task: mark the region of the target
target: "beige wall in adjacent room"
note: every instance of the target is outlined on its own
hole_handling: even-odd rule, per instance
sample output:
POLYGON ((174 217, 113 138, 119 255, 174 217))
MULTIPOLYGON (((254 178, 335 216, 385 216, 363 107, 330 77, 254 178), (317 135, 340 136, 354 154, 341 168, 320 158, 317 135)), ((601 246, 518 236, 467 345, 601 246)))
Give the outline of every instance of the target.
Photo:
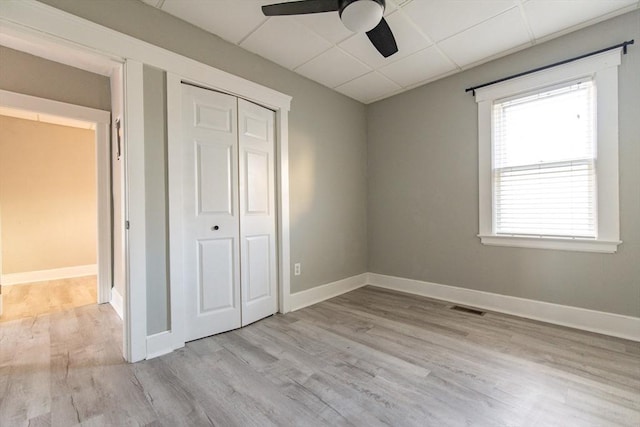
POLYGON ((74 128, 4 116, 0 116, 0 219, 2 242, 2 274, 8 274, 96 264, 96 187, 95 132, 91 130, 74 128))
POLYGON ((640 316, 640 46, 640 11, 635 11, 592 26, 368 106, 368 162, 369 184, 368 209, 369 271, 378 273, 631 316, 640 316), (465 88, 616 44, 635 38, 636 44, 630 47, 619 68, 619 139, 620 227, 622 244, 614 254, 483 246, 478 237, 478 132, 477 105, 473 97, 465 88))

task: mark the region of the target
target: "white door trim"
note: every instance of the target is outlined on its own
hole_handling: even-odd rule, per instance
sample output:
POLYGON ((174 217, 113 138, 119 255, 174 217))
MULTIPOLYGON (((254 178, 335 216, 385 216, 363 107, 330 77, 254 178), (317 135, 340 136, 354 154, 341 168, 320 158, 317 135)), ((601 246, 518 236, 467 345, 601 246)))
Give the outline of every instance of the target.
MULTIPOLYGON (((37 55, 37 44, 46 43, 56 46, 68 60, 58 61, 95 72, 100 72, 101 62, 116 58, 129 58, 128 64, 146 64, 167 71, 168 79, 173 74, 187 78, 192 82, 238 96, 270 108, 276 112, 276 130, 278 137, 277 153, 279 166, 277 171, 279 260, 279 312, 289 312, 290 274, 288 139, 288 113, 290 109, 291 97, 267 87, 230 74, 207 65, 33 0, 3 0, 0 6, 0 42, 4 44, 6 40, 22 40, 37 55), (69 53, 83 52, 82 61, 74 59, 69 53)), ((137 240, 144 237, 144 199, 138 198, 144 191, 144 171, 143 142, 142 87, 142 75, 130 70, 125 77, 125 89, 127 98, 138 98, 126 101, 129 108, 125 110, 124 125, 135 127, 128 130, 129 136, 128 183, 129 199, 135 201, 135 205, 128 207, 132 228, 128 234, 130 264, 146 258, 145 242, 137 240), (142 229, 135 232, 133 227, 142 229)), ((146 358, 146 283, 137 280, 146 280, 145 263, 130 267, 126 293, 136 291, 135 295, 125 296, 125 320, 128 313, 135 317, 130 325, 125 322, 125 334, 133 349, 125 350, 125 357, 132 362, 146 358)), ((181 297, 171 287, 172 332, 180 331, 180 316, 175 316, 174 310, 182 304, 181 297)), ((172 110, 171 102, 167 103, 168 112, 172 110)), ((171 193, 171 197, 179 197, 176 193, 171 193)))
POLYGON ((31 112, 56 116, 95 124, 97 203, 97 263, 98 267, 97 276, 97 303, 108 303, 111 299, 111 285, 112 281, 111 268, 111 244, 112 240, 111 229, 110 159, 110 147, 109 143, 110 127, 110 112, 46 99, 17 93, 4 90, 0 90, 0 106, 31 112))
MULTIPOLYGON (((175 284, 181 284, 183 273, 182 269, 183 261, 183 219, 182 210, 184 205, 183 188, 183 161, 181 145, 174 143, 182 138, 182 100, 181 78, 175 74, 167 73, 166 80, 167 118, 168 160, 167 158, 168 173, 169 215, 169 244, 170 252, 169 256, 171 316, 171 350, 180 348, 185 345, 185 300, 183 296, 183 287, 175 284)), ((162 354, 162 351, 157 351, 156 354, 162 354)))
POLYGON ((124 67, 124 120, 123 127, 124 133, 125 185, 125 220, 131 225, 125 230, 126 272, 124 303, 124 318, 125 330, 130 333, 125 335, 125 358, 131 362, 143 360, 147 357, 146 339, 147 335, 146 266, 146 217, 144 155, 144 120, 143 63, 128 58, 124 67))

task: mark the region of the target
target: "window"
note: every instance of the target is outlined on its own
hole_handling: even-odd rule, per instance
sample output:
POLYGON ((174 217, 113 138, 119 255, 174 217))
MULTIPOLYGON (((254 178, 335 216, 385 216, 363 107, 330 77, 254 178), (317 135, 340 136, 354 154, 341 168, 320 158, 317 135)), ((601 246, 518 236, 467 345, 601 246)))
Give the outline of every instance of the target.
POLYGON ((479 113, 480 237, 483 244, 493 245, 604 252, 616 252, 619 240, 618 190, 617 95, 617 67, 620 63, 620 51, 616 50, 584 59, 484 88, 476 92, 479 113))
POLYGON ((595 211, 595 143, 594 126, 595 122, 594 89, 592 81, 572 83, 553 90, 548 89, 512 99, 495 102, 493 108, 493 180, 496 235, 552 236, 596 238, 595 211))

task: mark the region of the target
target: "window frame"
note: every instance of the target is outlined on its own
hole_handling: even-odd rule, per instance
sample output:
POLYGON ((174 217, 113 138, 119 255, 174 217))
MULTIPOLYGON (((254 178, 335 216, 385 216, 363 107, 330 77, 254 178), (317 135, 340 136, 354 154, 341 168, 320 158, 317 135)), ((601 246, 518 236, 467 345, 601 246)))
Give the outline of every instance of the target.
POLYGON ((546 70, 541 71, 476 90, 475 97, 478 105, 479 159, 479 231, 478 235, 483 245, 609 253, 615 253, 619 244, 621 244, 619 230, 619 183, 618 160, 618 67, 621 62, 621 48, 585 58, 546 70), (493 119, 492 114, 494 102, 503 99, 544 89, 577 80, 585 77, 594 81, 596 93, 596 203, 597 233, 596 238, 497 235, 495 231, 493 171, 493 119))

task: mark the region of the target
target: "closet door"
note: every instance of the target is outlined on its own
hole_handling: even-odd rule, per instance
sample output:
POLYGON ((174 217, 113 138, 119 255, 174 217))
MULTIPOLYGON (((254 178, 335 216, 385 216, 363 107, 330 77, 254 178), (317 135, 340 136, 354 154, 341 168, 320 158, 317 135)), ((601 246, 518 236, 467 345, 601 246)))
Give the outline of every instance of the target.
POLYGON ((216 92, 183 85, 183 176, 184 202, 183 213, 184 259, 185 317, 186 340, 189 341, 240 327, 241 321, 239 213, 237 106, 237 98, 216 92))
POLYGON ((242 298, 242 326, 246 325, 273 314, 277 311, 277 272, 275 192, 275 179, 274 148, 275 143, 274 122, 275 112, 239 98, 238 99, 240 196, 241 270, 242 298))

